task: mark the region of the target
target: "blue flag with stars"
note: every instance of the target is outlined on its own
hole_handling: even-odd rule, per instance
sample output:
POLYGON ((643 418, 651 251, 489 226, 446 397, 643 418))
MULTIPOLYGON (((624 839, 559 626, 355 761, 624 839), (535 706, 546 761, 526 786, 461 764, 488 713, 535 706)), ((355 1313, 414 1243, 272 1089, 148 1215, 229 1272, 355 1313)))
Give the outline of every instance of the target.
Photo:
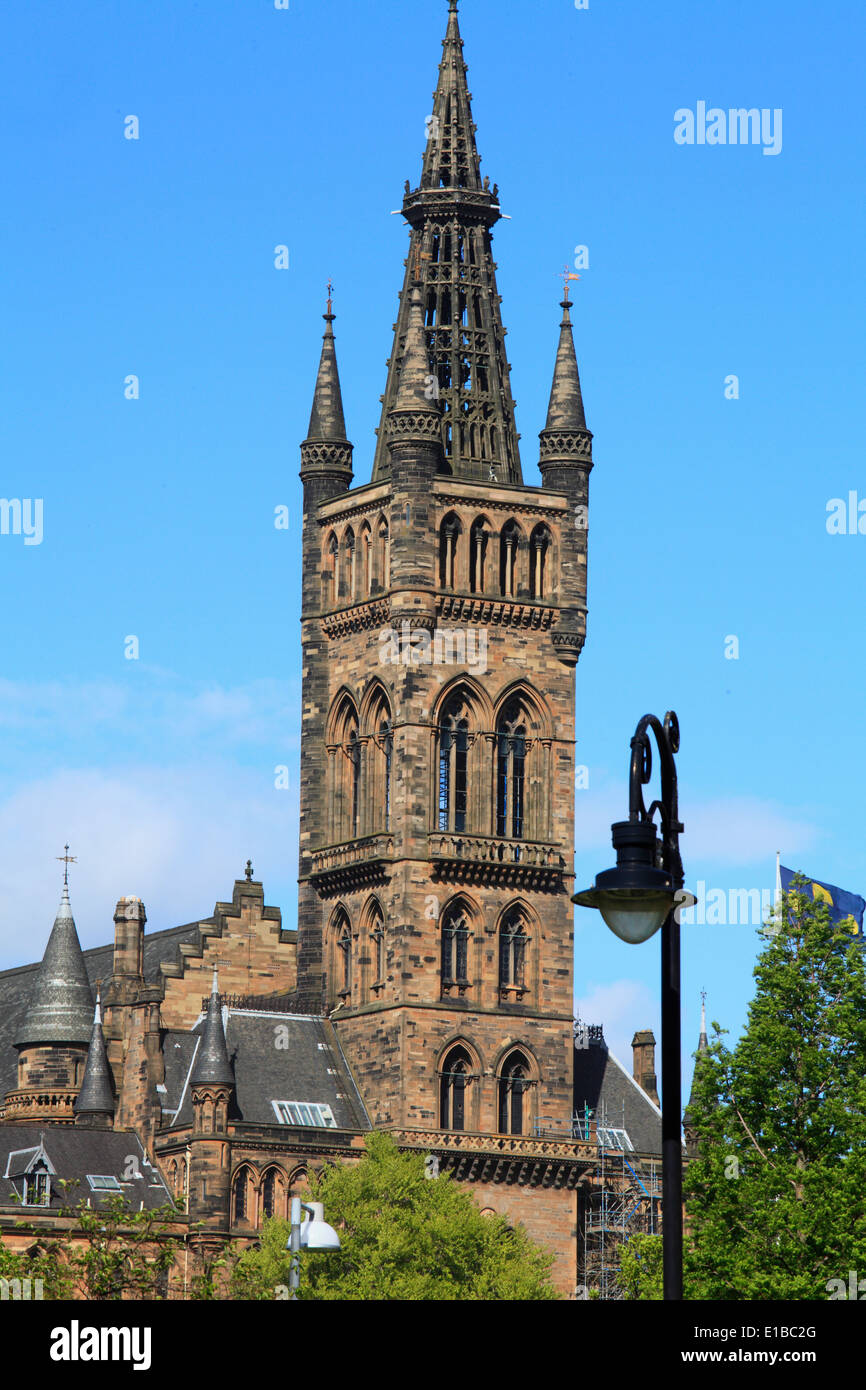
MULTIPOLYGON (((841 926, 862 942, 864 935, 863 925, 866 902, 861 896, 817 880, 812 880, 803 874, 799 874, 808 881, 800 890, 807 895, 811 894, 814 900, 826 902, 830 908, 831 923, 841 926)), ((780 884, 783 891, 787 892, 795 875, 795 871, 779 866, 780 884)))

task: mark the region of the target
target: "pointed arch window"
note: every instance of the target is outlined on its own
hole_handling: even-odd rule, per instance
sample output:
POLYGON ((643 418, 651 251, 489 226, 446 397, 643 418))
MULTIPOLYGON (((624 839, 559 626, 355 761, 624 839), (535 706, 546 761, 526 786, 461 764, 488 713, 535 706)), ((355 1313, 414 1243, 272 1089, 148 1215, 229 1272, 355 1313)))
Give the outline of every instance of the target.
POLYGON ((323 606, 335 606, 338 600, 339 588, 339 547, 336 536, 332 531, 326 545, 326 555, 325 574, 323 588, 323 606))
POLYGON ((352 941, 351 932, 348 921, 344 918, 338 926, 337 945, 340 958, 339 967, 339 977, 341 981, 340 994, 345 995, 350 995, 352 984, 352 941))
POLYGON ((240 1224, 246 1222, 249 1217, 249 1196, 250 1176, 248 1168, 243 1168, 238 1171, 234 1180, 232 1194, 233 1200, 234 1224, 240 1224))
POLYGON ((525 776, 527 749, 526 724, 520 703, 511 703, 504 712, 497 727, 497 836, 520 839, 525 837, 525 776))
POLYGON ((440 722, 439 735, 438 801, 438 828, 443 831, 461 833, 466 830, 467 817, 469 728, 468 711, 460 698, 447 705, 440 722))
POLYGON ((459 908, 453 908, 444 915, 441 933, 441 976, 443 989, 455 984, 466 986, 468 982, 468 946, 470 935, 469 925, 465 912, 459 908))
POLYGON ((357 730, 352 729, 349 734, 346 751, 346 755, 350 765, 350 786, 349 790, 350 820, 350 838, 357 838, 359 831, 361 750, 357 730))
POLYGON ((488 537, 483 519, 478 519, 472 525, 470 537, 470 589, 472 593, 483 594, 485 590, 485 567, 488 537))
POLYGON ((460 542, 461 530, 460 521, 452 514, 444 519, 440 528, 440 584, 442 588, 454 590, 457 586, 457 577, 459 572, 458 559, 458 551, 460 542))
POLYGON ((463 1131, 466 1126, 467 1098, 466 1093, 470 1079, 471 1067, 471 1060, 468 1053, 464 1047, 458 1046, 451 1049, 445 1058, 440 1076, 440 1125, 442 1129, 463 1131))
POLYGON ((517 579, 520 532, 515 522, 510 521, 503 528, 500 540, 500 591, 507 598, 515 598, 517 590, 517 579))
POLYGON ((353 529, 348 527, 344 537, 344 543, 347 571, 346 575, 347 595, 353 601, 356 594, 356 543, 353 529))
POLYGON ((503 921, 499 936, 499 976, 500 990, 525 990, 526 962, 529 939, 522 913, 513 912, 503 921))
POLYGON ((266 1173, 262 1181, 261 1193, 262 1217, 270 1219, 277 1215, 277 1207, 281 1190, 281 1183, 276 1169, 271 1168, 266 1173))
POLYGON ((374 986, 384 983, 385 969, 385 944, 383 920, 381 912, 376 905, 372 921, 370 934, 373 946, 374 986))
POLYGON ((525 1105, 524 1101, 528 1087, 529 1065, 525 1056, 521 1051, 509 1055, 502 1068, 498 1084, 498 1111, 499 1133, 504 1134, 520 1135, 524 1134, 525 1105))
POLYGON ((537 526, 533 532, 530 541, 530 593, 534 599, 545 599, 550 588, 549 569, 549 558, 551 551, 551 534, 545 526, 537 526))
POLYGON ((384 827, 387 832, 391 827, 392 767, 393 761, 393 733, 390 719, 384 719, 380 725, 379 730, 379 743, 383 756, 383 763, 384 797, 383 801, 384 819, 384 827))

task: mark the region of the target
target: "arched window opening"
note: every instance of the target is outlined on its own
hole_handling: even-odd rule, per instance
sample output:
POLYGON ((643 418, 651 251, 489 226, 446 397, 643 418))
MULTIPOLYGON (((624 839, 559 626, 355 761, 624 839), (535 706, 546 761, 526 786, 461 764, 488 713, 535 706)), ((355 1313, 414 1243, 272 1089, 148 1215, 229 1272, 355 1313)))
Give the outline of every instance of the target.
POLYGON ((458 697, 447 705, 440 720, 439 741, 438 828, 443 831, 461 833, 465 831, 467 822, 469 726, 468 711, 462 698, 458 697))
POLYGON ((262 1182, 262 1214, 264 1218, 270 1219, 277 1215, 277 1207, 281 1186, 276 1169, 269 1169, 266 1173, 262 1182))
POLYGON ((440 1077, 440 1125, 442 1129, 463 1131, 466 1125, 466 1095, 471 1069, 471 1060, 465 1048, 457 1046, 446 1055, 440 1077))
POLYGON ((326 546, 325 581, 323 587, 323 606, 335 606, 338 598, 339 564, 339 547, 335 533, 331 533, 326 546))
POLYGON ((507 598, 512 598, 516 596, 517 560, 519 548, 519 531, 515 522, 511 521, 502 529, 500 544, 500 591, 507 598))
POLYGON ((521 914, 516 912, 505 919, 500 930, 499 945, 499 981, 501 990, 525 990, 526 957, 529 939, 525 929, 525 923, 521 914))
POLYGON ((460 522, 455 515, 451 514, 443 520, 440 529, 440 584, 443 589, 456 589, 458 547, 461 531, 460 522))
POLYGON ((521 839, 525 837, 525 774, 527 749, 526 730, 522 708, 519 703, 513 702, 505 710, 499 722, 497 733, 497 836, 521 839))
POLYGON ((249 1218, 249 1198, 250 1176, 248 1169, 241 1168, 234 1179, 233 1191, 234 1224, 240 1224, 246 1222, 249 1218))
POLYGON ((373 945, 374 984, 380 984, 384 982, 385 970, 384 926, 381 912, 377 906, 373 915, 370 935, 373 945))
POLYGON ((352 979, 352 944, 351 931, 348 923, 344 918, 338 928, 337 944, 341 960, 340 968, 341 988, 340 993, 344 995, 350 994, 352 979))
POLYGON ((479 519, 474 522, 471 529, 470 542, 470 589, 472 593, 483 594, 485 590, 485 574, 488 536, 483 519, 479 519))
POLYGON ((443 988, 454 984, 468 985, 468 945, 470 934, 469 924, 465 912, 461 909, 452 909, 444 916, 441 935, 441 976, 443 988))
POLYGON ((551 541, 550 534, 546 527, 540 526, 533 531, 530 542, 530 592, 532 597, 538 599, 546 598, 549 585, 548 572, 548 558, 551 547, 551 541))
POLYGON ((379 549, 378 556, 378 564, 380 583, 383 590, 387 590, 390 584, 389 528, 387 523, 384 519, 379 523, 378 534, 379 549))
POLYGON ((356 729, 352 729, 349 734, 345 752, 350 765, 349 814, 350 838, 357 838, 359 832, 361 748, 356 729))
POLYGON ((372 571, 372 559, 371 532, 369 526, 365 524, 359 537, 360 591, 360 597, 368 597, 371 591, 372 571))
POLYGON ((528 1088, 529 1065, 522 1051, 510 1055, 503 1066, 498 1085, 499 1134, 523 1135, 524 1131, 524 1097, 528 1088))
POLYGON ((384 830, 389 831, 391 827, 391 796, 393 749, 393 733, 390 719, 386 719, 381 724, 379 730, 379 744, 383 757, 383 790, 384 830))

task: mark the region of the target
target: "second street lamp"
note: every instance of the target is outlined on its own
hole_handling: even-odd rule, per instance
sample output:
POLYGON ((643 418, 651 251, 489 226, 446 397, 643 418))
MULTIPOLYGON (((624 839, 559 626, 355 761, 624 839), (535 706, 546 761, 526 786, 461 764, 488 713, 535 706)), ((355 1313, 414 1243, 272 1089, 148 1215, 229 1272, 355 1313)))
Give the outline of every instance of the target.
POLYGON ((572 900, 582 906, 598 908, 610 929, 625 942, 638 945, 662 928, 661 1014, 662 1018, 662 1113, 664 1298, 682 1299, 682 1193, 681 1102, 680 909, 696 904, 695 896, 686 891, 678 839, 683 827, 679 820, 675 755, 679 748, 679 727, 675 712, 667 712, 663 725, 654 714, 642 717, 631 741, 628 821, 614 823, 611 828, 617 859, 615 868, 598 873, 594 887, 575 895, 572 900), (650 780, 653 765, 649 730, 653 732, 660 754, 661 798, 646 808, 642 789, 650 780), (659 839, 654 818, 658 812, 661 834, 659 839))

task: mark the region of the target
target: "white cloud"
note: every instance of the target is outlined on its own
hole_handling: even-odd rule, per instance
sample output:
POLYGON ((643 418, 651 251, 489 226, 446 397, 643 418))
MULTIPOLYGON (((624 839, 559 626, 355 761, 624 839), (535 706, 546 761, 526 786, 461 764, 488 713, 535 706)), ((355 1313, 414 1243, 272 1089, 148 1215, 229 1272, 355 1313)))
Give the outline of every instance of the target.
POLYGON ((610 1051, 614 1053, 630 1074, 632 1069, 632 1055, 631 1042, 636 1030, 654 1026, 658 1042, 660 1035, 654 1022, 658 1017, 658 1000, 642 981, 621 978, 605 984, 591 984, 587 992, 576 1001, 576 1007, 582 1021, 589 1024, 603 1024, 605 1040, 610 1051))
POLYGON ((260 774, 232 766, 191 764, 185 768, 158 769, 133 765, 122 771, 67 770, 27 784, 0 803, 0 969, 41 958, 60 896, 62 866, 55 861, 67 839, 79 862, 70 871, 70 895, 82 945, 97 945, 113 940, 113 907, 120 896, 134 893, 145 901, 149 930, 158 930, 209 916, 217 899, 230 899, 233 880, 243 876, 246 857, 252 856, 255 875, 264 882, 267 901, 283 907, 285 925, 294 924, 296 890, 297 793, 276 790, 267 765, 260 774))

